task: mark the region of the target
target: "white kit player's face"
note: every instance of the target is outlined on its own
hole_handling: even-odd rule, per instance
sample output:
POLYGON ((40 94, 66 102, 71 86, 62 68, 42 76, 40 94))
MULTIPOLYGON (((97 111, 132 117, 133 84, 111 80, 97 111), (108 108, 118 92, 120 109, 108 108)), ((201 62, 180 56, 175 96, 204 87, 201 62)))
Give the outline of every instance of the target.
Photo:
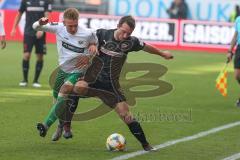
POLYGON ((78 30, 78 20, 65 19, 63 22, 66 27, 68 33, 72 34, 73 36, 78 30))
POLYGON ((115 39, 120 41, 125 40, 130 37, 133 31, 133 29, 129 27, 130 26, 126 23, 123 23, 122 25, 117 28, 116 36, 115 39))

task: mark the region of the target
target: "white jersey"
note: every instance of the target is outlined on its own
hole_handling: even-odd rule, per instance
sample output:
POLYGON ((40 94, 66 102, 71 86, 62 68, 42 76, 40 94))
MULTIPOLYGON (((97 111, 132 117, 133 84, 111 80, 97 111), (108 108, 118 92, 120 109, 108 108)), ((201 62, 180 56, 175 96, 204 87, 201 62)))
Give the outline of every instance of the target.
POLYGON ((83 28, 79 26, 78 29, 77 33, 73 35, 67 32, 66 28, 63 23, 49 23, 46 25, 40 26, 38 22, 33 23, 33 28, 37 30, 54 33, 56 34, 57 44, 57 48, 59 57, 58 61, 61 68, 64 72, 71 73, 79 72, 79 69, 76 69, 77 58, 76 57, 85 55, 89 55, 88 50, 89 44, 97 44, 97 39, 96 34, 92 30, 83 28))
POLYGON ((1 20, 0 21, 0 36, 5 36, 5 32, 3 24, 1 20))

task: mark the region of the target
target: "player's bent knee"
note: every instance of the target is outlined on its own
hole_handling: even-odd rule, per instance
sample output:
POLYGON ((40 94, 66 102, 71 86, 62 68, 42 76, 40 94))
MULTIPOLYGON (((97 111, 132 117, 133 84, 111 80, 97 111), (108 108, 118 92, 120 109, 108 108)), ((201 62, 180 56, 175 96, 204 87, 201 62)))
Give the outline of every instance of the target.
POLYGON ((25 60, 30 60, 31 56, 31 54, 29 53, 24 53, 23 58, 25 60))
POLYGON ((85 95, 87 91, 88 83, 84 81, 80 81, 76 83, 74 87, 74 92, 81 95, 85 95))
POLYGON ((131 124, 129 123, 133 122, 134 119, 131 113, 129 112, 125 112, 121 113, 118 113, 120 117, 126 124, 131 124))
POLYGON ((38 62, 39 61, 43 61, 43 54, 38 54, 37 57, 38 62))
POLYGON ((124 117, 123 116, 123 121, 127 124, 128 124, 132 123, 134 119, 132 115, 128 115, 124 117))
POLYGON ((63 94, 67 95, 71 93, 73 89, 74 86, 70 83, 64 83, 61 88, 60 91, 61 94, 63 94))

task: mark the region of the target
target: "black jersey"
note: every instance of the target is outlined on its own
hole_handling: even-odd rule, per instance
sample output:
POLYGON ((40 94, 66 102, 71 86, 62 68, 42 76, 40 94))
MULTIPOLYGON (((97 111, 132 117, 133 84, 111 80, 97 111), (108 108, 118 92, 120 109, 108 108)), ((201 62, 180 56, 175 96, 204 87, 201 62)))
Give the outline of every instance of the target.
POLYGON ((103 82, 107 83, 111 81, 118 81, 123 65, 126 59, 129 52, 142 50, 144 48, 145 44, 145 43, 141 41, 137 38, 133 36, 131 36, 127 39, 122 41, 118 41, 114 39, 114 31, 117 29, 112 29, 108 30, 104 29, 98 29, 97 31, 98 43, 99 43, 98 48, 100 54, 96 57, 99 58, 103 61, 104 65, 97 79, 103 82))
POLYGON ((33 37, 36 33, 36 32, 32 27, 33 23, 43 17, 45 12, 51 12, 52 8, 50 2, 49 4, 49 0, 22 0, 19 10, 20 13, 26 13, 26 22, 24 32, 24 34, 29 35, 33 35, 33 37))

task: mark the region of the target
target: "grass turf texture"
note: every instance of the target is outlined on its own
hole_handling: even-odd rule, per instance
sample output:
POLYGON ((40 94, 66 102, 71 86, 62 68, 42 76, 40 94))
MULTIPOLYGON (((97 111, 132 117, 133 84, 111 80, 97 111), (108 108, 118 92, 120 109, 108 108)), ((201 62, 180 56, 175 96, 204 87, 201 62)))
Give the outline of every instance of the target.
MULTIPOLYGON (((36 122, 42 121, 48 112, 52 102, 52 95, 48 83, 48 77, 57 65, 56 45, 48 45, 48 53, 45 58, 44 67, 40 80, 44 87, 38 89, 32 88, 30 83, 27 88, 19 88, 18 84, 22 77, 21 69, 22 49, 22 43, 8 43, 6 50, 0 50, 0 61, 1 65, 0 74, 0 120, 1 124, 0 147, 0 159, 61 159, 68 160, 80 159, 89 160, 96 159, 100 160, 104 159, 108 159, 142 149, 138 142, 130 133, 127 128, 114 112, 112 112, 101 117, 87 122, 73 122, 74 139, 70 140, 61 139, 59 142, 51 143, 51 136, 55 129, 56 124, 50 129, 46 138, 39 137, 35 127, 36 122), (115 131, 124 135, 127 141, 127 151, 114 153, 106 151, 105 144, 106 138, 115 131)), ((179 114, 191 115, 190 119, 186 120, 166 119, 143 119, 142 125, 148 138, 152 145, 156 145, 171 140, 189 136, 219 126, 233 122, 239 121, 240 108, 235 107, 235 102, 239 95, 238 91, 239 87, 233 78, 233 70, 231 64, 228 69, 229 73, 228 84, 228 97, 224 99, 215 88, 215 80, 223 66, 225 61, 225 55, 219 54, 196 53, 181 51, 173 51, 175 59, 171 61, 166 61, 157 56, 139 52, 139 53, 130 54, 128 58, 128 63, 139 63, 143 62, 164 64, 169 70, 164 76, 160 78, 174 85, 174 90, 168 94, 162 96, 150 98, 137 98, 137 104, 130 109, 134 114, 143 113, 147 115, 155 114, 160 112, 166 115, 179 114)), ((239 136, 240 126, 188 142, 182 143, 165 148, 155 153, 147 154, 132 159, 170 159, 174 160, 183 159, 221 159, 239 152, 240 146, 239 136)), ((85 99, 81 101, 78 110, 79 112, 88 110, 93 104, 98 104, 98 100, 85 99)), ((32 54, 29 83, 32 82, 35 67, 35 55, 32 54)), ((137 76, 133 73, 128 76, 137 76)), ((139 89, 146 89, 148 86, 143 87, 139 89)))

